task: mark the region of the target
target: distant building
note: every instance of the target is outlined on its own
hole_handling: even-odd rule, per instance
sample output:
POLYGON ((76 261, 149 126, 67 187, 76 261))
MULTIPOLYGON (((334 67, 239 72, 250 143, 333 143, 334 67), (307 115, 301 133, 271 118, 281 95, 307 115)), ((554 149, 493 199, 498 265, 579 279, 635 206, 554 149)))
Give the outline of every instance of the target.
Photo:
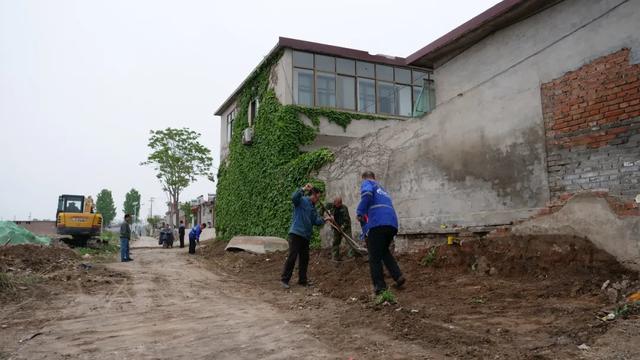
POLYGON ((206 223, 210 228, 215 226, 215 204, 216 194, 207 194, 206 200, 203 195, 199 196, 196 200, 192 200, 191 204, 192 206, 193 221, 193 225, 197 224, 206 223))

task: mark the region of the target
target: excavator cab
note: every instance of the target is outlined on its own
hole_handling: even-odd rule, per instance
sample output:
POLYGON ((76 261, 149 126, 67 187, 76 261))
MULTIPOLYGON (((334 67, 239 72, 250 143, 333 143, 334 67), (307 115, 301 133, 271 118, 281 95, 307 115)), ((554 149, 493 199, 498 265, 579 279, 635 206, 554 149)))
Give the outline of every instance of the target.
POLYGON ((81 195, 61 195, 58 199, 58 206, 56 216, 56 221, 57 233, 61 235, 71 235, 74 239, 78 239, 85 243, 90 237, 99 235, 102 224, 102 215, 96 213, 93 200, 90 196, 86 197, 81 195))

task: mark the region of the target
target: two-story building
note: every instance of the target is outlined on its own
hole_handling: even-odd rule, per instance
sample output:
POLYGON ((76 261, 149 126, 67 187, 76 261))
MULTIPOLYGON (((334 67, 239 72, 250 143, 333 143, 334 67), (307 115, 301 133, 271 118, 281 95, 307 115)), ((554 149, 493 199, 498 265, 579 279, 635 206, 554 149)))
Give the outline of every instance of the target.
MULTIPOLYGON (((274 68, 274 75, 270 80, 270 85, 275 91, 279 101, 284 105, 293 104, 310 107, 328 108, 367 115, 377 115, 386 121, 362 120, 352 123, 345 129, 322 118, 318 134, 314 142, 308 149, 323 147, 337 147, 368 133, 410 118, 420 117, 432 110, 435 105, 432 73, 429 67, 408 66, 405 58, 382 55, 372 55, 365 51, 281 37, 276 45, 264 59, 268 59, 276 53, 282 50, 282 55, 274 68)), ((216 111, 214 115, 221 116, 221 159, 226 158, 237 114, 237 97, 245 85, 244 81, 216 111)), ((249 123, 253 122, 260 105, 257 99, 251 103, 248 113, 249 123)))
MULTIPOLYGON (((283 51, 283 55, 271 71, 270 85, 281 103, 379 116, 387 120, 363 119, 352 122, 345 128, 321 118, 317 136, 309 148, 331 147, 333 157, 315 176, 325 184, 327 196, 341 195, 353 213, 359 200, 358 187, 360 172, 372 169, 393 198, 400 223, 398 249, 414 249, 422 240, 452 229, 483 233, 499 228, 586 236, 630 266, 640 268, 640 61, 640 1, 631 0, 504 0, 405 58, 371 54, 367 52, 285 38, 281 38, 272 53, 283 51)), ((215 113, 220 116, 223 137, 221 155, 225 159, 228 139, 233 129, 236 100, 243 83, 215 113)), ((247 114, 250 122, 261 104, 253 101, 247 114)))

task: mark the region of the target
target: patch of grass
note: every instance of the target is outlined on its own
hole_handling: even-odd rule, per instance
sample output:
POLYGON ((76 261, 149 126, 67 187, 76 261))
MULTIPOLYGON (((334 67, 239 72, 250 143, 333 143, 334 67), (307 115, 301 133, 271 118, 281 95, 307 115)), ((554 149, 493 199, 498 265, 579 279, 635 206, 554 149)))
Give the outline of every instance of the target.
POLYGON ((620 318, 627 319, 629 316, 634 315, 640 315, 640 301, 636 301, 636 302, 629 303, 619 306, 615 309, 614 313, 616 316, 616 318, 620 318))
POLYGON ((0 291, 10 291, 15 289, 15 283, 12 278, 12 276, 6 273, 2 272, 0 272, 0 291))
POLYGON ((485 304, 487 301, 488 300, 482 297, 475 297, 469 300, 469 302, 473 304, 485 304))
POLYGON ((428 252, 422 259, 421 261, 421 265, 426 266, 430 266, 434 264, 434 263, 437 259, 437 251, 436 247, 432 247, 428 252))
POLYGON ((99 238, 99 239, 106 243, 98 243, 96 247, 77 247, 73 249, 83 256, 87 253, 93 257, 102 258, 108 258, 115 254, 119 252, 119 241, 118 234, 114 232, 107 231, 103 231, 99 238))
POLYGON ((44 278, 41 276, 36 274, 16 275, 9 273, 0 272, 0 291, 13 291, 19 286, 31 285, 36 284, 42 282, 44 278))
POLYGON ((376 305, 380 305, 386 302, 392 304, 396 303, 396 298, 394 294, 388 289, 387 289, 378 295, 377 295, 374 301, 376 305))

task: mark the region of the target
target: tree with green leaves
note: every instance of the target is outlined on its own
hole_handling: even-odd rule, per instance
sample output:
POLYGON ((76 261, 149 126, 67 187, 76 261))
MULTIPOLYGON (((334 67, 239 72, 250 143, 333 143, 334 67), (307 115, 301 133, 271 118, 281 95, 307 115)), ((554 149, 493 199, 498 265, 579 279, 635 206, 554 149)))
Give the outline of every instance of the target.
POLYGON ((177 208, 179 204, 180 194, 187 186, 196 181, 198 176, 204 176, 213 181, 211 170, 213 160, 210 150, 199 142, 200 134, 187 128, 176 129, 171 127, 163 130, 152 130, 148 145, 151 151, 146 161, 142 162, 141 165, 148 165, 153 167, 164 191, 168 194, 170 201, 176 208, 172 209, 175 214, 175 224, 179 224, 179 212, 177 208))
POLYGON ((141 196, 139 192, 133 187, 125 196, 125 200, 123 204, 123 212, 126 214, 132 214, 135 218, 135 222, 140 220, 135 216, 139 215, 140 205, 141 207, 141 196))
POLYGON ((102 189, 97 196, 96 203, 96 208, 97 212, 102 214, 104 226, 109 226, 115 217, 116 213, 116 208, 113 199, 111 190, 106 189, 102 189))
POLYGON ((180 204, 180 209, 182 212, 185 218, 185 226, 192 224, 193 216, 191 204, 190 202, 185 202, 180 204))
POLYGON ((155 229, 162 220, 162 219, 159 215, 155 215, 151 217, 149 217, 147 218, 147 222, 155 229))

